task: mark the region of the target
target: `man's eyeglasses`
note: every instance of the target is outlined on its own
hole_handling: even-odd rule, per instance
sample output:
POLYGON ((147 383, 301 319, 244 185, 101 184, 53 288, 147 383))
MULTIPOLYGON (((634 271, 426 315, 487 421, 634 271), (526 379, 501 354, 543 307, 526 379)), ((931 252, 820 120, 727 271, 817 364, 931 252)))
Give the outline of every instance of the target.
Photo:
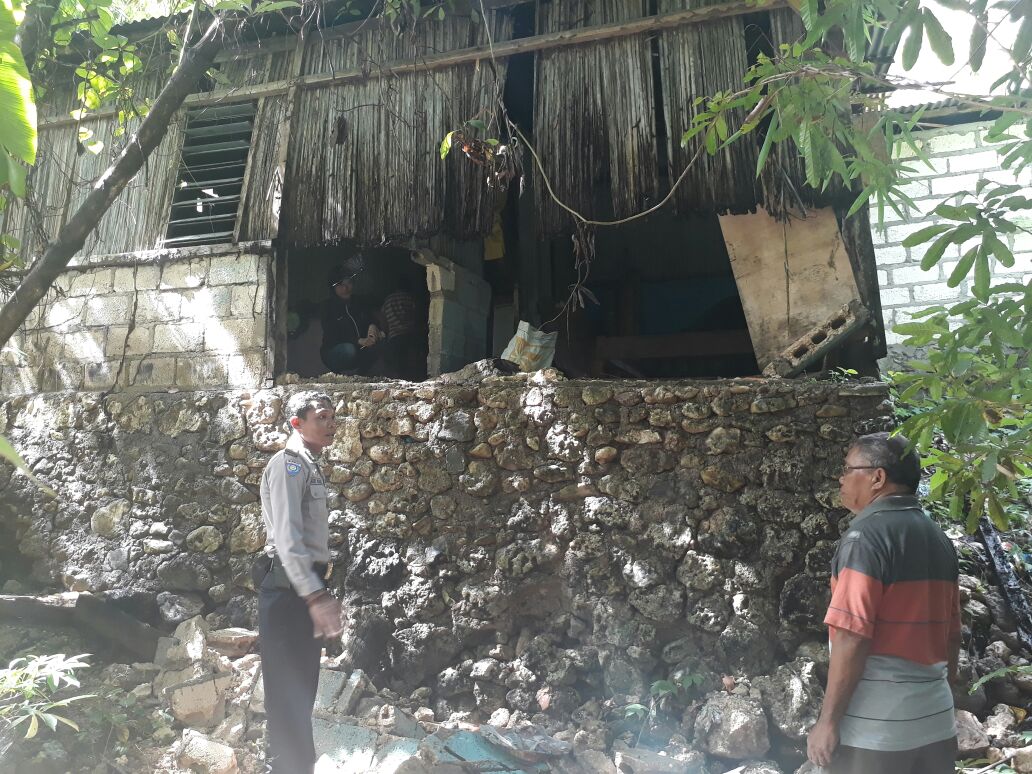
POLYGON ((868 465, 862 466, 856 466, 844 465, 841 470, 841 475, 845 476, 849 472, 853 470, 868 469, 878 469, 883 466, 868 465))

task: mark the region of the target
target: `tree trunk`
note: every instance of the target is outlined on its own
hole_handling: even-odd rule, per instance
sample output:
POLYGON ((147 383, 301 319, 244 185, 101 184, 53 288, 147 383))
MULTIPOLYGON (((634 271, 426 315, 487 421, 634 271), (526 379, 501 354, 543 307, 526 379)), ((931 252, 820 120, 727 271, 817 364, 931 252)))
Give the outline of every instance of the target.
POLYGON ((0 350, 7 343, 68 264, 128 183, 136 174, 167 133, 170 121, 198 80, 211 64, 222 46, 224 27, 223 17, 216 16, 198 41, 187 49, 169 80, 158 96, 135 134, 114 162, 95 182, 87 197, 46 248, 42 256, 32 266, 0 312, 0 350))

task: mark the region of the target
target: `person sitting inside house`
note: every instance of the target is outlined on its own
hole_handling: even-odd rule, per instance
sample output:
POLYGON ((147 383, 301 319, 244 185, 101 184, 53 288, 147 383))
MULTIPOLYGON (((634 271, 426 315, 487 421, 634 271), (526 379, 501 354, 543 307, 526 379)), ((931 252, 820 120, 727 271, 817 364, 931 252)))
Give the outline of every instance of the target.
POLYGON ((396 288, 386 296, 381 307, 380 313, 386 329, 385 358, 387 376, 414 381, 422 378, 424 369, 420 364, 422 350, 418 312, 418 304, 412 290, 412 285, 409 278, 403 276, 398 281, 396 288))
POLYGON ((373 320, 373 316, 369 307, 354 295, 354 275, 347 272, 341 265, 333 269, 329 276, 329 284, 333 292, 324 304, 322 316, 323 337, 320 355, 325 365, 334 373, 368 375, 379 354, 378 345, 384 336, 373 320))

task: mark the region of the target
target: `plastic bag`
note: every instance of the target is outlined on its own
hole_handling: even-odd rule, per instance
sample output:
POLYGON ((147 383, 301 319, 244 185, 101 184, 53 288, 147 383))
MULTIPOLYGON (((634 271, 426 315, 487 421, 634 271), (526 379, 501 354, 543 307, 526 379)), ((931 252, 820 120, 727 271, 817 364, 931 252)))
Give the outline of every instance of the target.
POLYGON ((526 322, 521 320, 514 335, 502 353, 502 358, 518 365, 521 371, 528 372, 544 369, 551 366, 554 356, 557 337, 557 333, 544 333, 526 322))

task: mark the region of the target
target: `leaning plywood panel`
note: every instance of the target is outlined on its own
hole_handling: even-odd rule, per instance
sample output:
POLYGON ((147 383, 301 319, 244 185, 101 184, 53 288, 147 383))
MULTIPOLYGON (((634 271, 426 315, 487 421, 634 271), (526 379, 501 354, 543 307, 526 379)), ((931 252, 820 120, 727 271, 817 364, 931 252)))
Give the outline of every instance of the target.
MULTIPOLYGON (((762 369, 784 357, 787 350, 814 331, 825 331, 815 344, 822 344, 844 334, 853 328, 858 317, 866 319, 847 252, 841 236, 834 211, 830 208, 810 211, 784 221, 777 220, 761 209, 753 214, 720 217, 720 221, 758 363, 762 369)), ((793 360, 793 366, 805 367, 806 352, 793 360)))

